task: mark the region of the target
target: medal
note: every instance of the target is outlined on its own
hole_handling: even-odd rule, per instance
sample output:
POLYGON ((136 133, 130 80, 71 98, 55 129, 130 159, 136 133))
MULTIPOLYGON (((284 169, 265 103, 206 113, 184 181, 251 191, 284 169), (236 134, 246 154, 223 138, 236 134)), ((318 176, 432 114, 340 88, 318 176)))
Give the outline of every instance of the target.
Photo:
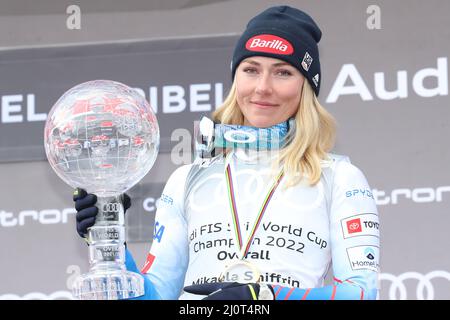
POLYGON ((261 273, 255 265, 244 259, 249 251, 252 242, 270 201, 284 174, 283 170, 281 170, 265 196, 251 231, 246 242, 244 244, 242 237, 237 209, 232 174, 228 156, 225 165, 225 177, 228 193, 230 206, 230 210, 232 217, 236 240, 236 244, 239 250, 238 257, 240 259, 229 264, 219 278, 222 281, 230 282, 253 283, 259 282, 261 273))

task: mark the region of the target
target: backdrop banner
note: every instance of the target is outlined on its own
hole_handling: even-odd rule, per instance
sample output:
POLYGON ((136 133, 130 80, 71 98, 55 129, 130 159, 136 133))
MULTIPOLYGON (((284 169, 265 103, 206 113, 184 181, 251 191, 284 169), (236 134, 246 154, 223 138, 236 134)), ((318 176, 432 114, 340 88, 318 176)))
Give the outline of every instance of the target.
MULTIPOLYGON (((2 262, 0 266, 0 299, 71 299, 70 285, 78 275, 88 270, 88 251, 85 243, 77 236, 71 189, 54 174, 46 160, 43 143, 43 130, 47 114, 58 98, 71 87, 83 82, 96 79, 116 80, 135 88, 148 99, 156 113, 161 133, 161 150, 153 169, 141 182, 129 191, 134 203, 127 215, 127 242, 139 265, 143 267, 147 251, 162 226, 154 225, 156 203, 169 176, 178 166, 191 163, 194 122, 211 113, 223 100, 231 86, 230 59, 237 36, 220 36, 106 44, 35 48, 0 51, 0 237, 2 262)), ((373 226, 381 231, 381 251, 380 299, 450 299, 450 257, 448 253, 450 216, 450 146, 450 100, 448 94, 448 60, 450 52, 447 27, 440 26, 447 18, 449 6, 444 9, 424 10, 411 7, 410 17, 402 17, 402 23, 394 24, 396 12, 388 12, 382 28, 376 31, 366 27, 365 21, 356 29, 345 19, 333 24, 332 12, 324 11, 320 19, 324 24, 321 45, 322 83, 319 101, 336 117, 338 124, 338 138, 334 153, 348 155, 353 163, 363 171, 368 180, 380 214, 380 225, 373 226)), ((349 190, 353 196, 359 190, 349 190)), ((343 6, 340 13, 348 13, 343 6)))

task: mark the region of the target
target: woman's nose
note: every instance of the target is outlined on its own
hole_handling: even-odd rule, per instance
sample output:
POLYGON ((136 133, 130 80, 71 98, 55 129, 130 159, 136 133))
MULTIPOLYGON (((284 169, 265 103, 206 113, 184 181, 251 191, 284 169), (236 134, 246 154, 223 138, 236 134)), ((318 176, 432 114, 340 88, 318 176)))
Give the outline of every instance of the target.
POLYGON ((272 86, 270 76, 268 73, 262 73, 258 80, 255 90, 256 93, 261 94, 270 94, 272 91, 272 86))

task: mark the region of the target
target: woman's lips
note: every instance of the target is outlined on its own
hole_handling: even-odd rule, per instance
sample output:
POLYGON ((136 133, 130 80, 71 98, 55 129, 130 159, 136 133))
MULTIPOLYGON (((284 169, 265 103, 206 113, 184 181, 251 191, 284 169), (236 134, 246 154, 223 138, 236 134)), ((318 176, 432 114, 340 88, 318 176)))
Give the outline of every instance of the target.
POLYGON ((275 107, 279 105, 273 103, 262 101, 249 101, 253 104, 260 108, 264 108, 265 109, 275 107))

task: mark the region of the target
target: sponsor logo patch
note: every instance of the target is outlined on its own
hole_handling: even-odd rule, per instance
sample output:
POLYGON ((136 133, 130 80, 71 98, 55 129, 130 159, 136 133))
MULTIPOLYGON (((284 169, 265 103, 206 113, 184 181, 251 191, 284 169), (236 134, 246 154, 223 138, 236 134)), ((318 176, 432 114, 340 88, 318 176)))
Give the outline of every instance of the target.
POLYGON ((379 248, 376 246, 358 246, 354 247, 347 248, 347 252, 350 265, 353 270, 359 270, 363 269, 370 270, 377 272, 379 269, 379 248))
POLYGON ((354 196, 368 197, 374 199, 373 195, 371 191, 367 189, 352 189, 354 190, 350 190, 346 191, 346 197, 356 197, 354 196))
POLYGON ((347 230, 348 233, 350 234, 355 233, 362 232, 361 223, 360 217, 356 219, 353 219, 346 222, 347 230))
POLYGON ((263 52, 276 54, 283 55, 291 55, 294 51, 293 47, 289 41, 280 37, 273 35, 267 34, 263 34, 254 36, 247 41, 245 46, 247 50, 252 51, 259 52, 263 52))
POLYGON ((341 225, 343 233, 343 238, 349 238, 357 236, 372 236, 379 237, 379 219, 377 214, 373 213, 365 213, 352 216, 341 220, 341 225))
POLYGON ((304 56, 303 60, 301 64, 304 70, 307 71, 308 71, 313 61, 313 58, 310 56, 308 52, 306 52, 304 56))
POLYGON ((318 86, 319 80, 319 74, 316 74, 312 79, 312 80, 316 87, 318 86))

